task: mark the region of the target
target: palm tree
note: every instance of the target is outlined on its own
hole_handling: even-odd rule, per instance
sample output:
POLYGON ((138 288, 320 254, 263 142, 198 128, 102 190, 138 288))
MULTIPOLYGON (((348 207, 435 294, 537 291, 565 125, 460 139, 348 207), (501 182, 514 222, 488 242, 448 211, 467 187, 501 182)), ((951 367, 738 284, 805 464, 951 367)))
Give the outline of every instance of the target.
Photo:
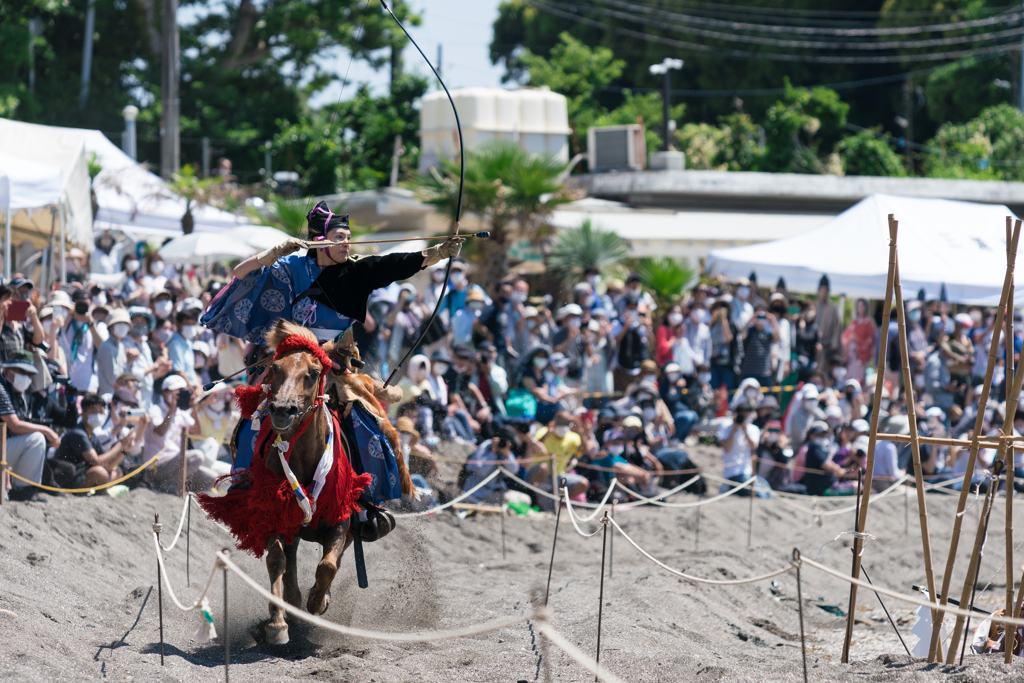
POLYGON ((180 171, 173 174, 168 189, 185 200, 185 211, 181 220, 182 229, 184 234, 189 234, 193 231, 194 223, 192 212, 195 207, 209 205, 213 198, 211 190, 223 181, 223 177, 199 178, 191 165, 184 165, 180 171))
POLYGON ((607 271, 628 256, 628 244, 617 234, 594 226, 588 217, 578 228, 568 229, 559 231, 547 260, 548 266, 566 285, 570 286, 582 280, 587 269, 595 268, 599 271, 607 271))
POLYGON ((261 207, 247 206, 246 213, 254 224, 267 225, 280 229, 291 236, 304 239, 306 235, 306 204, 313 204, 308 200, 290 200, 276 194, 272 194, 261 207))
MULTIPOLYGON (((464 211, 475 215, 488 223, 491 238, 482 243, 484 250, 484 287, 489 288, 502 280, 508 273, 508 252, 514 232, 513 227, 517 227, 520 236, 535 240, 553 209, 568 200, 562 193, 562 186, 558 179, 566 165, 547 155, 531 155, 513 141, 495 140, 475 150, 466 152, 466 179, 464 197, 464 211)), ((414 182, 424 200, 449 216, 454 224, 459 184, 459 165, 457 161, 441 160, 441 170, 432 168, 429 174, 420 177, 414 182)))
POLYGON ((668 257, 655 258, 649 257, 644 257, 637 262, 636 271, 640 278, 642 283, 653 295, 658 305, 659 310, 664 310, 681 297, 684 289, 698 277, 697 271, 691 267, 687 259, 676 259, 668 257))

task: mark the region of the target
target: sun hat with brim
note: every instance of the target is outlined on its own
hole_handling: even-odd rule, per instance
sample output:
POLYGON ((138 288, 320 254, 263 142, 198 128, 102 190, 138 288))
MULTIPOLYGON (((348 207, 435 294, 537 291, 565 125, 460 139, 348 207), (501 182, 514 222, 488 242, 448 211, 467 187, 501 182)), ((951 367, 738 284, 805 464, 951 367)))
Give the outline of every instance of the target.
POLYGON ((71 311, 74 307, 70 296, 66 292, 59 290, 50 293, 47 298, 46 305, 52 307, 61 307, 71 311))
POLYGON ((416 445, 420 439, 420 435, 412 419, 408 417, 398 417, 396 427, 398 432, 411 435, 410 446, 416 445))
POLYGON ((485 302, 484 292, 478 287, 473 287, 468 291, 465 301, 467 302, 474 301, 485 302))
POLYGON ((945 412, 939 406, 933 406, 928 408, 925 412, 925 417, 930 419, 931 418, 945 418, 945 412))
POLYGON ((638 416, 634 415, 630 415, 624 419, 622 424, 623 428, 627 428, 631 427, 637 429, 642 429, 643 425, 642 421, 638 416))
POLYGON ((141 317, 145 318, 147 320, 149 331, 153 330, 156 325, 156 319, 152 312, 147 308, 143 306, 133 306, 128 309, 128 311, 130 318, 141 317))
POLYGON ((25 286, 29 287, 29 289, 34 289, 34 283, 30 279, 23 277, 15 277, 10 281, 9 286, 14 289, 18 289, 25 286))
POLYGON ((870 441, 868 436, 860 436, 855 439, 853 443, 853 452, 861 451, 866 454, 868 452, 869 446, 870 441))
POLYGON ((192 349, 194 353, 200 353, 209 358, 211 354, 210 346, 206 342, 197 340, 192 342, 192 349))
POLYGON ((107 326, 110 327, 115 324, 120 323, 131 324, 131 318, 127 310, 118 307, 111 312, 106 322, 107 326))
POLYGON ((571 362, 562 352, 554 352, 549 357, 549 363, 553 366, 557 368, 567 367, 571 362))
POLYGON ((861 434, 865 434, 869 432, 870 428, 869 424, 866 420, 862 419, 855 419, 851 424, 851 428, 856 432, 861 434))
POLYGON ((38 315, 39 319, 42 320, 52 317, 54 309, 50 306, 45 306, 39 310, 38 315))
POLYGON ((168 375, 164 380, 162 386, 162 392, 180 390, 189 387, 185 379, 179 375, 168 375))
POLYGON ((31 352, 24 350, 17 350, 12 353, 7 361, 0 364, 0 368, 17 370, 34 375, 38 372, 34 364, 34 358, 31 352))
POLYGON ((899 434, 905 436, 910 434, 909 420, 906 415, 893 415, 888 420, 885 427, 885 431, 889 433, 899 434))
POLYGON ((126 388, 119 388, 114 393, 114 397, 121 403, 134 407, 138 407, 138 401, 133 392, 126 388))
POLYGON ((525 319, 534 318, 538 316, 539 312, 535 306, 525 306, 524 308, 522 317, 525 319))
POLYGON ((827 423, 819 420, 812 423, 808 430, 808 435, 816 433, 827 433, 830 429, 827 423))
POLYGON ((603 437, 602 444, 605 445, 612 441, 617 440, 624 440, 625 438, 623 434, 620 430, 616 429, 610 429, 606 431, 603 437))
POLYGON ((557 312, 555 318, 560 321, 561 320, 568 316, 583 316, 583 310, 578 304, 570 303, 560 308, 557 312))

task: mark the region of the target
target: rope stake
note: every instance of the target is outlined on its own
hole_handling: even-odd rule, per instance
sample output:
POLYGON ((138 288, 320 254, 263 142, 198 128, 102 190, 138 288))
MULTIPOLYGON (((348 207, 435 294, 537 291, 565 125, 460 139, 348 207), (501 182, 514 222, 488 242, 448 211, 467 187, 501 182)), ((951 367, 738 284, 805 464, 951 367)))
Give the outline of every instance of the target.
MULTIPOLYGON (((600 663, 603 609, 603 596, 606 552, 607 548, 608 528, 609 520, 608 511, 605 511, 602 521, 602 529, 603 533, 601 569, 599 595, 599 605, 597 631, 597 645, 595 662, 600 663)), ((595 683, 599 682, 599 677, 595 672, 595 683)))
POLYGON ((550 586, 558 534, 562 506, 560 500, 557 504, 556 521, 552 544, 552 550, 549 565, 549 570, 544 597, 544 606, 546 607, 548 603, 550 591, 550 586))
POLYGON ((801 564, 801 558, 799 548, 794 548, 792 554, 792 560, 796 570, 796 577, 798 597, 798 607, 801 642, 802 662, 804 683, 808 682, 806 650, 805 634, 802 595, 802 585, 800 568, 801 564))

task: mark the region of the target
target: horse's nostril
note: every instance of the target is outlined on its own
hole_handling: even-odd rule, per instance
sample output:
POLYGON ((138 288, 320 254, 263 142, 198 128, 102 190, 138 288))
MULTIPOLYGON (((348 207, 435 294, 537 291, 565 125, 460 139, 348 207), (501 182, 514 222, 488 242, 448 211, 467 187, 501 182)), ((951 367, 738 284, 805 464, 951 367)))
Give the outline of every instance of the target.
POLYGON ((281 417, 293 417, 299 413, 299 408, 294 405, 280 406, 282 405, 273 405, 271 408, 271 412, 275 415, 281 417))

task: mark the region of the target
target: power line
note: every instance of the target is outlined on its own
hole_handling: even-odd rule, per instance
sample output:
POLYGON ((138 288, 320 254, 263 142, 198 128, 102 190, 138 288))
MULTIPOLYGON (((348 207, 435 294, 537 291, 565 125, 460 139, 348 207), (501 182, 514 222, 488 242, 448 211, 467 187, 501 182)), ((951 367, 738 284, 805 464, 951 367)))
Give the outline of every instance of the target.
POLYGON ((945 61, 970 57, 1020 51, 1023 47, 1018 43, 1008 44, 976 49, 911 55, 863 56, 798 55, 768 52, 757 52, 712 46, 674 39, 625 28, 614 24, 608 24, 556 8, 537 0, 524 0, 530 5, 540 10, 578 23, 597 27, 609 31, 686 50, 703 53, 712 53, 718 56, 789 62, 806 62, 840 64, 880 64, 919 61, 945 61))
POLYGON ((950 23, 900 27, 868 28, 834 28, 745 23, 677 13, 664 10, 659 10, 639 4, 629 6, 635 9, 674 18, 679 21, 694 25, 728 29, 732 31, 748 31, 766 33, 791 33, 805 35, 819 35, 845 37, 864 37, 890 35, 912 35, 922 33, 959 30, 1019 22, 1023 14, 1019 11, 978 19, 950 23))
MULTIPOLYGON (((885 12, 875 11, 819 10, 779 7, 761 7, 716 3, 708 3, 695 0, 678 0, 678 4, 692 6, 686 11, 698 11, 737 14, 766 14, 773 17, 782 16, 800 16, 834 18, 841 20, 847 17, 854 19, 873 19, 915 17, 952 16, 965 13, 963 9, 899 11, 889 11, 885 12)), ((1016 9, 1020 5, 1007 5, 1002 7, 985 8, 980 11, 996 14, 1009 10, 1016 9)))
MULTIPOLYGON (((791 87, 808 89, 825 88, 836 90, 851 89, 889 83, 901 82, 906 80, 928 75, 950 65, 941 65, 933 67, 892 75, 850 81, 791 87)), ((673 95, 693 98, 740 97, 747 97, 768 96, 785 94, 786 88, 739 88, 715 90, 674 89, 669 92, 673 95)), ((626 90, 633 92, 663 92, 660 88, 613 86, 603 86, 600 90, 619 92, 626 90)), ((980 62, 995 58, 998 55, 990 55, 976 61, 980 62)))
POLYGON ((912 149, 936 156, 951 157, 959 160, 973 163, 977 165, 984 163, 994 166, 1024 166, 1024 160, 993 159, 968 156, 954 151, 944 150, 920 143, 916 143, 884 133, 847 122, 843 127, 858 132, 867 132, 879 139, 883 139, 899 145, 904 145, 912 149))
MULTIPOLYGON (((1024 33, 1024 28, 1016 28, 997 31, 943 38, 903 41, 879 42, 849 42, 790 40, 740 34, 730 34, 671 23, 668 30, 726 41, 769 46, 808 49, 892 50, 897 49, 914 49, 952 45, 1020 36, 1024 33)), ((665 26, 665 21, 600 7, 586 6, 549 1, 554 6, 569 10, 583 10, 614 18, 623 19, 648 26, 659 27, 665 26)), ((597 0, 606 4, 630 8, 636 10, 637 6, 615 0, 597 0)))

